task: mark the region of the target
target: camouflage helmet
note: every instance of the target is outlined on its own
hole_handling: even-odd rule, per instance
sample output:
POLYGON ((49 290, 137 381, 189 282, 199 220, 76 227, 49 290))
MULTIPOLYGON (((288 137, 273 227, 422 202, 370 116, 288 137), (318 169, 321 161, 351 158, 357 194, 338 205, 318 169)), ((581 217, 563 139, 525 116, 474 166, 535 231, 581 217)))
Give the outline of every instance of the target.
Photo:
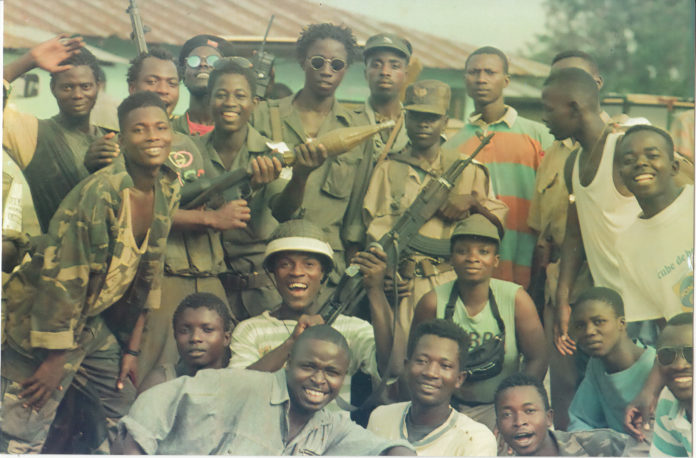
POLYGON ((334 253, 329 243, 326 241, 324 233, 319 227, 308 221, 301 219, 293 219, 280 224, 276 228, 270 236, 264 255, 263 267, 269 272, 273 270, 272 261, 275 254, 288 251, 297 252, 305 252, 319 255, 326 274, 333 269, 334 265, 333 258, 334 253))

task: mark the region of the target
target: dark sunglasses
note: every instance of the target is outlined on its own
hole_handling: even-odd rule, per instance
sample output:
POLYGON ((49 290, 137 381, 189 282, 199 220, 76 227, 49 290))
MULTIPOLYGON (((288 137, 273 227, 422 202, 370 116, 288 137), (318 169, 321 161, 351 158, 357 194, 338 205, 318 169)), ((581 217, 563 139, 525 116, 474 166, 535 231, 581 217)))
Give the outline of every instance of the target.
POLYGON ((197 68, 202 65, 203 62, 210 66, 214 66, 216 62, 221 58, 215 55, 211 55, 206 57, 203 57, 195 55, 191 55, 185 59, 188 66, 192 68, 197 68))
POLYGON ((680 353, 687 363, 692 364, 693 360, 693 346, 686 347, 662 347, 657 350, 657 358, 659 363, 664 366, 667 366, 675 362, 675 361, 680 353))
POLYGON ((314 56, 309 58, 309 62, 312 68, 317 71, 323 68, 326 62, 329 62, 331 68, 334 72, 338 72, 346 67, 346 63, 344 60, 337 58, 327 59, 322 56, 314 56))

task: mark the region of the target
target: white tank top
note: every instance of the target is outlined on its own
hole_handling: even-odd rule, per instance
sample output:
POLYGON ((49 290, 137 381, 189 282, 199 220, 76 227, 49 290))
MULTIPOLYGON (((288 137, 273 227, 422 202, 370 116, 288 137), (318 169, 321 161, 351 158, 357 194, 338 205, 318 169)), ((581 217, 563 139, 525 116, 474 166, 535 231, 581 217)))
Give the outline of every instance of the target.
POLYGON ((596 175, 588 186, 581 186, 579 176, 579 159, 584 150, 577 154, 572 173, 572 184, 585 252, 595 286, 602 286, 621 291, 620 267, 617 260, 616 249, 616 242, 618 235, 634 222, 641 210, 636 199, 632 196, 623 196, 615 187, 613 179, 613 163, 615 146, 622 133, 612 133, 608 135, 596 175))

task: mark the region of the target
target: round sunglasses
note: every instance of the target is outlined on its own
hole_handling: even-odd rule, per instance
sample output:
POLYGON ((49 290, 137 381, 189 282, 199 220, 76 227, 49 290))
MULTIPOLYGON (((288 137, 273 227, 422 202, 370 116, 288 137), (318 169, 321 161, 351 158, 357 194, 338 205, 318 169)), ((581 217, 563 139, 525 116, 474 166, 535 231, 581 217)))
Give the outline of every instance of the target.
POLYGON ((658 361, 661 365, 666 366, 670 365, 675 362, 675 361, 680 353, 687 363, 692 364, 693 360, 693 346, 689 346, 687 347, 662 347, 657 350, 657 357, 658 361))
POLYGON ((327 59, 322 56, 311 56, 309 60, 310 65, 313 70, 317 71, 323 68, 327 61, 329 63, 331 68, 334 72, 338 72, 342 70, 346 67, 346 63, 344 60, 337 58, 327 59))
POLYGON ((186 58, 186 62, 189 67, 194 68, 198 68, 204 62, 209 66, 214 66, 217 61, 220 60, 220 57, 215 55, 210 55, 206 57, 203 57, 195 55, 191 55, 186 58))

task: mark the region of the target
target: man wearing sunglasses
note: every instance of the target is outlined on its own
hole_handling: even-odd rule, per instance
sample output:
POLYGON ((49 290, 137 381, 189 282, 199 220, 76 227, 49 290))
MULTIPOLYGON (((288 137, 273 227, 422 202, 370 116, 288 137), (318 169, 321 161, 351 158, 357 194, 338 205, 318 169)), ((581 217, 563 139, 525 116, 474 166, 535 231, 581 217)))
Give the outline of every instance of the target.
POLYGON ((283 141, 296 152, 298 159, 292 169, 292 176, 286 187, 270 204, 275 218, 281 222, 299 216, 323 228, 335 253, 336 268, 331 274, 323 295, 329 295, 345 268, 344 252, 347 241, 342 229, 350 225, 346 218, 350 197, 353 191, 356 174, 365 149, 359 146, 339 156, 327 159, 326 151, 322 145, 310 141, 337 128, 356 126, 355 115, 336 100, 335 93, 355 55, 356 40, 349 27, 326 24, 310 24, 302 33, 297 42, 297 59, 305 74, 304 86, 299 92, 285 98, 261 103, 255 112, 252 124, 261 134, 276 141, 283 141))
POLYGON ((650 452, 650 456, 693 456, 692 441, 693 432, 692 421, 693 369, 693 313, 682 313, 675 316, 668 321, 658 340, 657 353, 657 361, 662 376, 666 383, 666 387, 662 392, 657 404, 652 446, 650 452))
POLYGON ((203 135, 213 130, 214 126, 208 103, 208 78, 215 64, 220 58, 232 55, 231 45, 224 39, 212 35, 202 34, 193 37, 184 43, 179 53, 179 66, 183 71, 183 82, 190 94, 188 109, 184 114, 175 118, 171 123, 174 130, 185 134, 198 136, 203 135))

